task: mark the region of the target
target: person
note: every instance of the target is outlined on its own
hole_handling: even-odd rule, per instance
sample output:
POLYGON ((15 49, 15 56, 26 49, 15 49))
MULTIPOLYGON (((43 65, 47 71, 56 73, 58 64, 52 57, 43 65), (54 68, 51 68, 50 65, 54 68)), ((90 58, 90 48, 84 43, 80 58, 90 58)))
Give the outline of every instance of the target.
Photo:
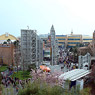
POLYGON ((16 85, 16 92, 18 92, 18 87, 16 85))

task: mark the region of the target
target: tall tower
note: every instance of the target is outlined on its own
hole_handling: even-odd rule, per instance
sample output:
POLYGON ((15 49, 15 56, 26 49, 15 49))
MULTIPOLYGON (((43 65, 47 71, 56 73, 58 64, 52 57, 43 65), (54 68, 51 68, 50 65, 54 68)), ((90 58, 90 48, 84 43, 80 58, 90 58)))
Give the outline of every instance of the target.
POLYGON ((50 30, 51 42, 51 46, 54 46, 55 44, 55 32, 53 24, 50 30))
POLYGON ((56 46, 57 44, 56 43, 55 30, 53 24, 50 30, 51 43, 51 65, 53 65, 57 64, 57 59, 56 46))

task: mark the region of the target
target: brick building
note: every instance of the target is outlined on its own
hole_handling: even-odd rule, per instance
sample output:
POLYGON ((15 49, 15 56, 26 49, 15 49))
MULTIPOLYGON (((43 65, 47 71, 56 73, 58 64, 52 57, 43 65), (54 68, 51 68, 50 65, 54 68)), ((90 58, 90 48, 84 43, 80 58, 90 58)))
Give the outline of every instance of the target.
POLYGON ((5 64, 12 65, 10 64, 14 63, 14 45, 12 44, 0 44, 0 64, 5 64))

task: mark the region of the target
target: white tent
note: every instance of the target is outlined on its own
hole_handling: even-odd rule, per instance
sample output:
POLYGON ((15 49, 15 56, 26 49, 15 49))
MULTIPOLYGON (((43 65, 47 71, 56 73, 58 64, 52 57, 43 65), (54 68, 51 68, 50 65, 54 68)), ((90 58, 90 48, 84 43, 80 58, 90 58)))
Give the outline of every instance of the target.
POLYGON ((70 81, 74 81, 79 79, 89 74, 91 71, 82 69, 76 69, 72 70, 60 75, 59 78, 65 80, 69 79, 70 81))

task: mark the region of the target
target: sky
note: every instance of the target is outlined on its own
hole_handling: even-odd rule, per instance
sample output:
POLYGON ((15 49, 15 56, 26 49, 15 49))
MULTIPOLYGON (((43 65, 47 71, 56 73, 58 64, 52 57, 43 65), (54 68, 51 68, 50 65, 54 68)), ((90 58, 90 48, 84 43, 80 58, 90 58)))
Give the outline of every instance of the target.
POLYGON ((17 37, 21 36, 21 29, 28 29, 27 25, 28 27, 29 25, 29 29, 36 30, 37 30, 37 34, 46 34, 50 33, 50 29, 53 23, 55 30, 56 34, 63 35, 70 34, 72 30, 74 34, 79 34, 88 35, 92 36, 93 31, 94 33, 95 27, 95 0, 0 0, 0 35, 1 35, 7 32, 17 37))

